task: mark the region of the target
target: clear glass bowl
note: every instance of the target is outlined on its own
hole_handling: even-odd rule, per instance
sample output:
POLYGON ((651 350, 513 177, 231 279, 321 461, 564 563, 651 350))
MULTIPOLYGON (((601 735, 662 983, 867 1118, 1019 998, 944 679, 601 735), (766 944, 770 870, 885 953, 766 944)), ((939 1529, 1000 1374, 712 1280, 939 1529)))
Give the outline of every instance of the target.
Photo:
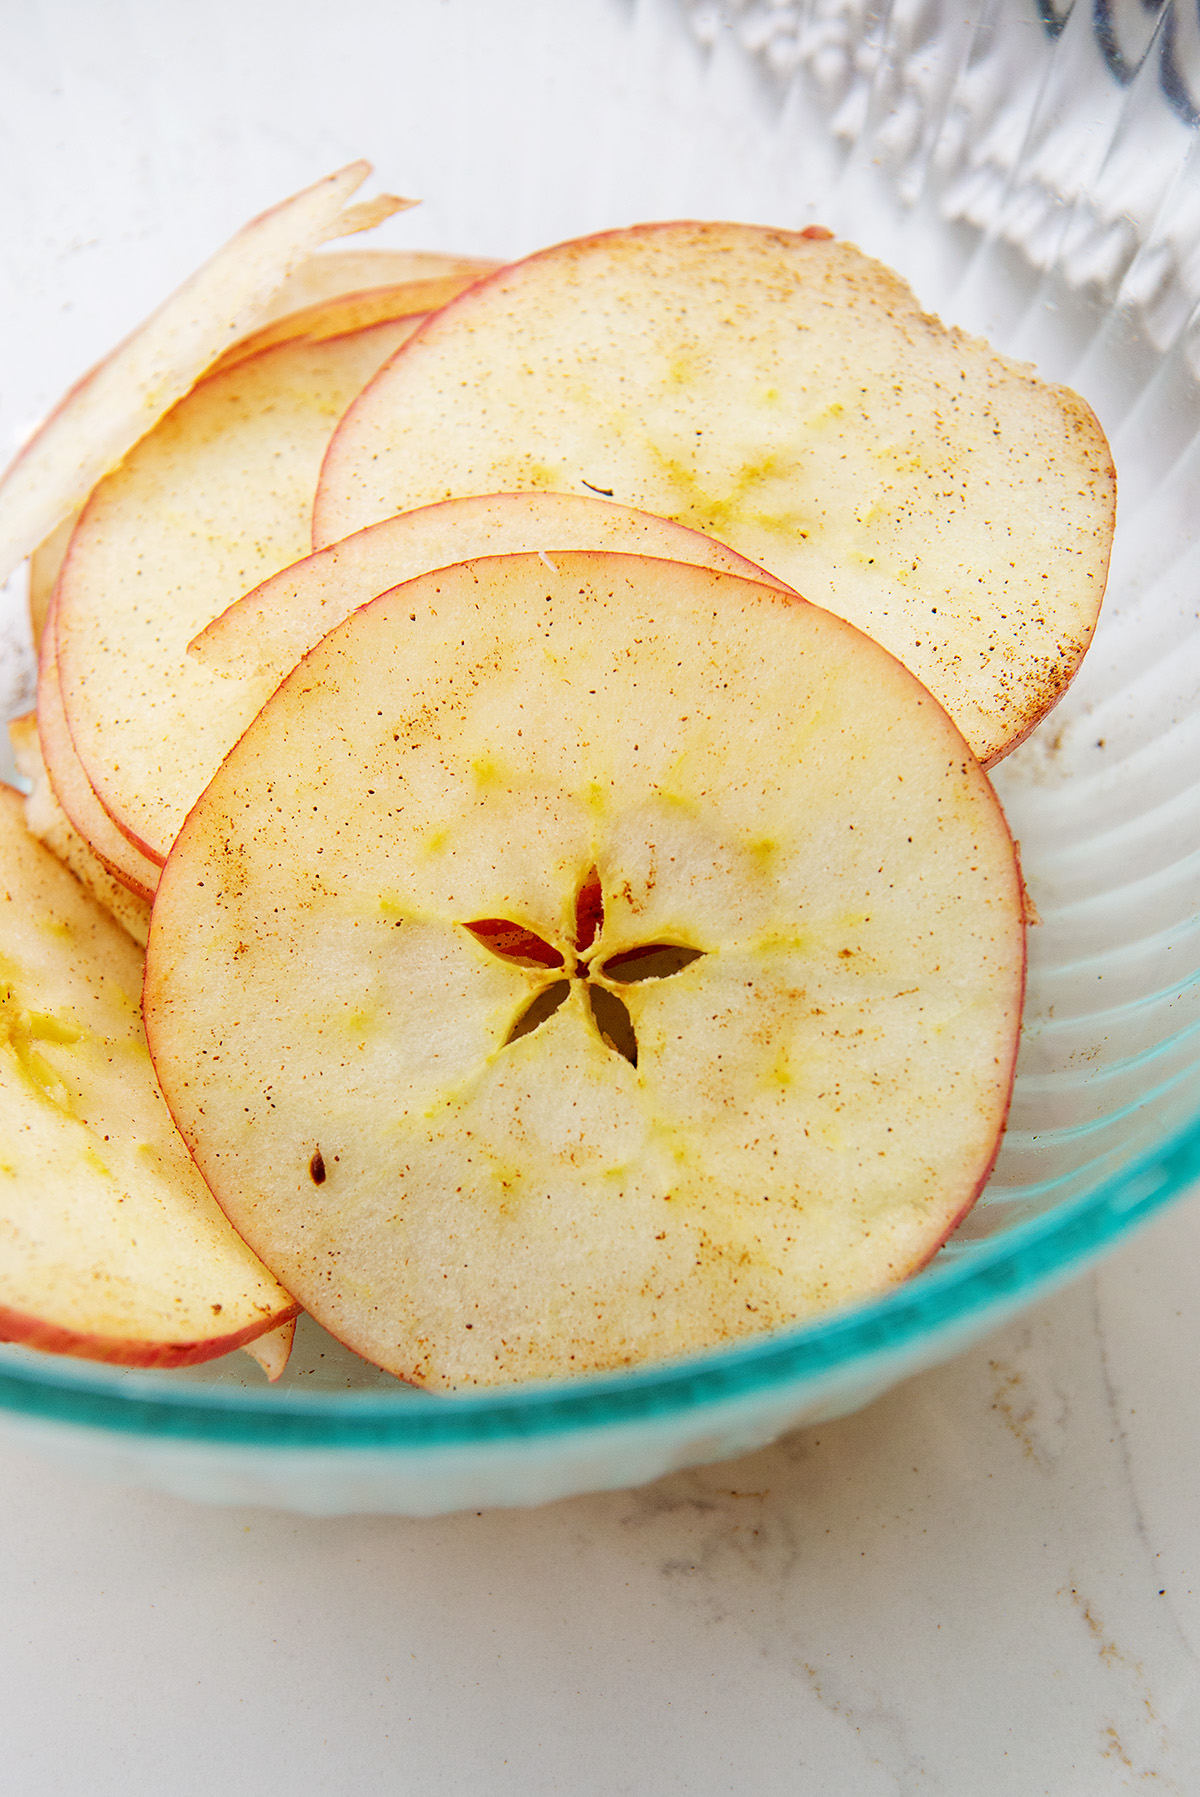
MULTIPOLYGON (((929 308, 1082 390, 1109 431, 1121 483, 1120 517, 1109 593, 1094 647, 1064 703, 996 775, 1042 924, 1031 932, 1028 1006, 1010 1126, 992 1182, 967 1222, 924 1274, 882 1300, 696 1360, 605 1378, 449 1400, 414 1392, 367 1368, 304 1320, 288 1374, 270 1389, 241 1355, 185 1373, 134 1373, 0 1347, 0 1405, 6 1426, 85 1466, 209 1500, 266 1503, 319 1512, 440 1510, 520 1503, 645 1480, 673 1467, 746 1451, 790 1427, 852 1410, 912 1371, 946 1357, 1070 1276, 1200 1176, 1200 550, 1192 541, 1200 504, 1200 340, 1191 325, 1200 283, 1200 190, 1194 175, 1200 49, 1186 8, 1032 2, 868 5, 862 0, 715 6, 666 0, 376 5, 343 0, 333 38, 323 7, 212 0, 203 12, 128 0, 92 12, 52 0, 10 16, 0 77, 1 315, 5 322, 0 457, 71 382, 246 215, 359 153, 371 156, 385 185, 429 196, 380 241, 505 256, 614 223, 682 215, 825 224, 899 267, 929 308)), ((19 590, 10 582, 0 641, 7 710, 30 702, 19 590)))

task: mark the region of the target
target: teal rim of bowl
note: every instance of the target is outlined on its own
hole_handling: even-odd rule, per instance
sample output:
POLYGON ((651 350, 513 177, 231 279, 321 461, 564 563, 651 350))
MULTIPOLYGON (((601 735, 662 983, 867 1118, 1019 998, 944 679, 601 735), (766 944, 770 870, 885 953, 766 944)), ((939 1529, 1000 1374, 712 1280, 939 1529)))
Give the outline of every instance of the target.
POLYGON ((560 1437, 579 1431, 648 1422, 853 1373, 866 1377, 890 1357, 918 1353, 923 1343, 1022 1304, 1061 1283, 1200 1178, 1200 1117, 1174 1138, 1079 1198, 973 1246, 961 1259, 937 1264, 879 1299, 835 1313, 819 1323, 769 1334, 701 1356, 610 1374, 447 1397, 402 1388, 397 1392, 244 1391, 189 1384, 165 1390, 146 1375, 122 1373, 120 1385, 102 1383, 114 1373, 93 1363, 46 1357, 35 1364, 0 1362, 0 1412, 121 1434, 269 1448, 426 1450, 560 1437))

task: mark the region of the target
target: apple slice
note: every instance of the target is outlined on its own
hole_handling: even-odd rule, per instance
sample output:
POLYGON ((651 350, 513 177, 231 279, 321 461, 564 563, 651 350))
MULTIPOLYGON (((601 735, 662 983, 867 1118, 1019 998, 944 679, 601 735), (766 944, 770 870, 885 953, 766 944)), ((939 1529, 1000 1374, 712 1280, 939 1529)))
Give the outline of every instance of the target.
POLYGON ((271 1383, 277 1382, 286 1368, 293 1347, 297 1320, 293 1318, 274 1329, 243 1344, 243 1351, 256 1361, 271 1383))
POLYGON ((322 241, 371 226, 412 203, 386 195, 362 206, 349 206, 349 198, 370 172, 370 164, 360 159, 253 219, 108 357, 75 385, 0 479, 0 581, 82 501, 93 486, 230 344, 258 323, 273 293, 290 271, 322 241))
POLYGON ((123 931, 25 828, 20 795, 5 787, 0 790, 0 895, 4 945, 0 976, 0 1337, 56 1352, 139 1366, 183 1365, 215 1357, 279 1325, 296 1312, 295 1302, 247 1249, 219 1212, 170 1121, 147 1055, 138 1004, 142 956, 123 931))
POLYGON ((31 784, 25 799, 25 820, 28 830, 67 868, 140 947, 145 948, 149 928, 150 902, 116 877, 71 822, 56 797, 41 753, 36 715, 31 713, 9 721, 8 729, 17 771, 31 784))
POLYGON ((418 280, 338 295, 286 313, 240 339, 213 364, 213 372, 224 369, 278 344, 304 337, 313 342, 349 334, 391 320, 403 318, 418 319, 450 302, 479 278, 477 274, 418 280))
POLYGON ((184 814, 166 796, 164 775, 181 728, 211 772, 229 745, 206 714, 206 692, 213 682, 185 652, 190 638, 247 588, 306 553, 309 546, 311 500, 324 449, 346 404, 418 321, 407 317, 331 340, 287 342, 200 382, 94 491, 72 537, 55 596, 58 675, 70 733, 80 761, 105 810, 147 859, 163 861, 184 814))
POLYGON ((619 501, 681 521, 728 543, 812 600, 845 616, 894 652, 948 708, 981 759, 991 762, 1010 749, 1061 696, 1088 644, 1103 593, 1113 524, 1114 472, 1104 435, 1085 402, 923 313, 902 281, 847 243, 732 223, 643 225, 554 247, 489 276, 434 317, 354 405, 330 446, 315 510, 314 545, 336 540, 388 514, 458 494, 522 488, 605 491, 619 501))
POLYGON ((52 599, 40 648, 36 714, 40 748, 51 789, 69 822, 113 876, 123 883, 133 895, 149 903, 157 886, 161 863, 150 859, 121 831, 103 807, 77 755, 63 706, 56 651, 55 603, 52 599))
POLYGON ((502 266, 498 261, 426 251, 404 251, 368 247, 318 252, 302 261, 276 290, 262 317, 262 324, 303 307, 351 293, 413 281, 435 280, 444 276, 461 276, 471 281, 502 266))
POLYGON ((1014 848, 990 784, 941 708, 891 656, 842 620, 768 586, 680 563, 601 553, 495 557, 439 570, 375 599, 322 639, 256 717, 191 813, 164 870, 152 922, 144 999, 149 1042, 170 1108, 221 1206, 317 1320, 372 1362, 442 1390, 582 1372, 710 1347, 881 1290, 925 1263, 969 1206, 990 1169, 1007 1113, 1025 966, 1021 889, 1014 848))
POLYGON ((33 551, 29 563, 28 605, 34 648, 40 648, 57 580, 78 515, 78 511, 72 511, 61 522, 33 551))

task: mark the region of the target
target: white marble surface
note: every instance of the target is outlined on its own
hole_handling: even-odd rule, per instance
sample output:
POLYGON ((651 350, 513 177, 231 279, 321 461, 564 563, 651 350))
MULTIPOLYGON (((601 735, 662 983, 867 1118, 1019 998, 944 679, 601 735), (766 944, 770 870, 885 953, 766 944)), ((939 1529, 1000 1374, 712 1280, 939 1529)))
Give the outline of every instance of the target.
POLYGON ((767 1451, 630 1492, 576 1499, 533 1512, 314 1521, 261 1511, 210 1511, 162 1496, 81 1482, 0 1440, 0 1721, 5 1789, 26 1797, 236 1797, 359 1792, 589 1797, 674 1793, 843 1797, 1101 1797, 1129 1791, 1200 1794, 1200 1197, 1164 1216, 1095 1274, 951 1365, 908 1383, 853 1419, 792 1435, 767 1451))

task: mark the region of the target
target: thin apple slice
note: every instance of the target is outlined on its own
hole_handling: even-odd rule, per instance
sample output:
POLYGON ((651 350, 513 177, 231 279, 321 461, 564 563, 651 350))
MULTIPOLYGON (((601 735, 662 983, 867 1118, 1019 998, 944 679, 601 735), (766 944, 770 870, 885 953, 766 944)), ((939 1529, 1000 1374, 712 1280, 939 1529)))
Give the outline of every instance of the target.
POLYGON ((243 1344, 243 1351, 255 1360, 271 1383, 277 1382, 285 1370, 294 1344, 296 1321, 293 1317, 275 1329, 243 1344))
POLYGON ((0 972, 0 1337, 61 1353, 144 1367, 190 1364, 230 1351, 295 1315, 296 1303, 254 1257, 220 1214, 169 1118, 147 1055, 139 1008, 142 957, 128 937, 24 826, 20 795, 5 787, 0 790, 0 898, 4 943, 0 972))
POLYGON ((211 772, 229 745, 205 710, 212 679, 186 652, 189 639, 247 588, 302 556, 309 548, 311 499, 325 447, 345 405, 418 322, 408 317, 330 340, 287 342, 200 382, 94 491, 71 539, 55 596, 55 632, 62 699, 76 753, 105 810, 150 861, 163 861, 184 815, 165 788, 180 729, 211 772))
POLYGON ((605 491, 621 502, 682 521, 724 541, 889 647, 949 709, 978 755, 989 763, 1010 749, 1061 696, 1088 643, 1105 588, 1116 486, 1105 436, 1085 402, 925 314, 900 279, 844 242, 729 223, 646 225, 553 247, 486 278, 435 317, 359 399, 332 442, 314 512, 317 548, 389 514, 453 495, 524 487, 605 491))
POLYGON ((924 1263, 973 1201, 993 1162, 1010 1092, 1023 988, 1024 931, 1016 854, 990 784, 941 708, 893 658, 842 620, 768 586, 679 563, 599 553, 496 557, 438 570, 376 599, 323 638, 258 714, 189 816, 164 871, 151 928, 144 999, 148 1038, 172 1112, 221 1205, 317 1320, 360 1353, 405 1378, 443 1389, 583 1372, 709 1347, 881 1290, 924 1263))
POLYGON ((57 580, 79 512, 73 510, 33 551, 29 563, 28 605, 34 648, 40 648, 57 580))
POLYGON ((31 784, 25 799, 25 823, 31 834, 56 856, 140 947, 146 947, 150 915, 150 902, 116 877, 83 836, 75 828, 56 797, 41 752, 36 715, 31 713, 9 721, 9 736, 18 773, 31 784))
POLYGON ((107 358, 75 385, 0 479, 0 581, 82 501, 93 486, 231 343, 256 325, 281 281, 324 240, 371 226, 413 202, 382 196, 364 209, 347 203, 370 171, 370 164, 360 159, 252 220, 107 358))
MULTIPOLYGON (((222 679, 213 685, 204 710, 214 723, 220 713, 225 747, 231 747, 275 688, 319 638, 361 605, 390 588, 429 570, 484 555, 530 551, 552 556, 562 549, 604 549, 683 561, 783 586, 762 570, 711 538, 660 518, 588 496, 527 492, 452 500, 384 520, 281 571, 230 606, 192 641, 188 651, 222 679)), ((180 749, 179 786, 166 785, 181 820, 216 768, 182 762, 193 743, 182 716, 173 737, 180 749)))
POLYGON ((149 903, 157 886, 161 864, 145 855, 116 824, 99 800, 78 757, 63 706, 56 651, 55 603, 52 599, 40 648, 36 713, 41 754, 53 793, 69 822, 106 867, 131 893, 149 903))
POLYGON ((366 247, 323 251, 306 258, 278 287, 262 317, 264 324, 291 311, 353 292, 452 275, 473 280, 502 266, 497 260, 424 251, 406 251, 366 247))
POLYGON ((419 318, 443 306, 473 284, 478 274, 444 276, 337 295, 284 314, 235 342, 212 367, 215 373, 276 345, 302 337, 314 342, 344 335, 399 318, 419 318))

